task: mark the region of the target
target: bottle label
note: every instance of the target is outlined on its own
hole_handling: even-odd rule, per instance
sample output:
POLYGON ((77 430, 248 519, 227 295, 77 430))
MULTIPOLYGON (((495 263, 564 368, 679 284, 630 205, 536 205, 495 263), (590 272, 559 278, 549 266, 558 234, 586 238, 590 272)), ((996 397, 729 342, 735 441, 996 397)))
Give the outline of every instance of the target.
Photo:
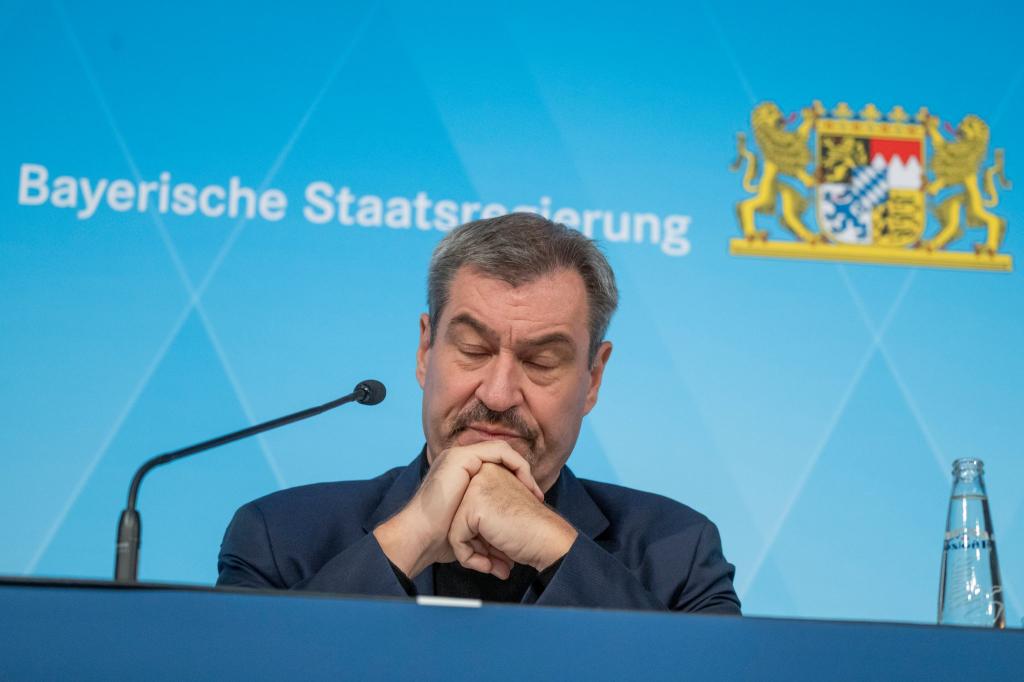
POLYGON ((959 536, 955 538, 946 540, 944 549, 948 551, 963 550, 987 550, 993 548, 993 540, 986 538, 973 538, 966 536, 959 536))

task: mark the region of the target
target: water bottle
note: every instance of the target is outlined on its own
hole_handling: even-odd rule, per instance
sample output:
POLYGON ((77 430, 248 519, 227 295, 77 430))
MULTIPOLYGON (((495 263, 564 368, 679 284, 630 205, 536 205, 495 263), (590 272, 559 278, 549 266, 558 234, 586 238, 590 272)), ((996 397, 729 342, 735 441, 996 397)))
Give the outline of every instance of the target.
POLYGON ((976 459, 960 459, 953 463, 953 485, 949 506, 941 568, 938 605, 938 623, 944 625, 961 625, 1005 628, 1005 616, 1001 583, 988 500, 983 479, 983 461, 976 459))

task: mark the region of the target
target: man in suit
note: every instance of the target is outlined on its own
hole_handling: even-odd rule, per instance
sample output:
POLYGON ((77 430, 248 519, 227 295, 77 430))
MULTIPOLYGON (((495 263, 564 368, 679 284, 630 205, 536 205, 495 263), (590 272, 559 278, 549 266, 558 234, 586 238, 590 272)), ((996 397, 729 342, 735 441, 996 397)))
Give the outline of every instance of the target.
POLYGON ((723 557, 717 529, 706 517, 668 498, 607 484, 578 480, 565 465, 577 440, 583 417, 594 407, 612 346, 603 338, 618 301, 613 271, 600 251, 583 235, 536 215, 519 213, 468 223, 448 234, 433 252, 428 278, 428 313, 421 316, 416 374, 423 391, 422 418, 427 445, 411 464, 368 481, 312 485, 278 492, 243 506, 231 521, 221 548, 218 585, 394 596, 431 594, 546 605, 675 610, 739 615, 739 602, 732 585, 734 569, 723 557))

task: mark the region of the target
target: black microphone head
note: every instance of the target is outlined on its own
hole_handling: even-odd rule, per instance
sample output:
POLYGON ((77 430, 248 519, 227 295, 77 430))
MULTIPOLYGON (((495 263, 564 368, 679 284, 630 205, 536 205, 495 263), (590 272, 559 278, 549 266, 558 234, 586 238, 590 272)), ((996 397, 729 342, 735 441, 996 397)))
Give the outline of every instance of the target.
POLYGON ((386 388, 380 381, 370 379, 360 382, 356 387, 354 392, 360 394, 355 401, 365 405, 375 405, 381 402, 386 396, 386 388))

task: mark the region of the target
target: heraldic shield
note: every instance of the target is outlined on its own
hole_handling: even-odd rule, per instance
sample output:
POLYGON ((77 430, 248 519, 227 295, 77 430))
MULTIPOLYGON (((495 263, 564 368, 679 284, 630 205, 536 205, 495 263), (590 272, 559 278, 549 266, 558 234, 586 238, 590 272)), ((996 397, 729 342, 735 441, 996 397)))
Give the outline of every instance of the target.
POLYGON ((885 116, 871 103, 856 114, 843 102, 829 113, 818 101, 801 112, 801 120, 791 129, 797 115, 785 116, 774 103, 766 102, 756 106, 751 116, 754 138, 763 160, 746 147, 746 134, 738 133, 738 157, 731 168, 738 170, 747 162, 742 187, 753 195, 736 204, 742 237, 730 241, 730 252, 736 255, 1006 271, 1012 270, 1012 256, 998 252, 1006 232, 1007 220, 987 210, 998 205, 997 180, 1004 189, 1011 186, 1004 173, 1003 150, 995 150, 993 164, 983 169, 989 138, 988 126, 977 116, 967 115, 956 128, 947 123, 945 136, 938 120, 923 107, 913 119, 898 105, 885 116), (771 231, 757 228, 758 215, 775 216, 792 238, 773 239, 771 231), (969 250, 956 243, 964 234, 964 228, 983 228, 982 238, 969 250), (817 231, 803 222, 811 204, 817 231))
POLYGON ((822 234, 832 242, 844 244, 890 246, 906 246, 921 240, 926 223, 924 182, 925 162, 924 126, 919 124, 885 123, 824 118, 816 121, 816 173, 819 183, 816 188, 817 221, 822 234))

